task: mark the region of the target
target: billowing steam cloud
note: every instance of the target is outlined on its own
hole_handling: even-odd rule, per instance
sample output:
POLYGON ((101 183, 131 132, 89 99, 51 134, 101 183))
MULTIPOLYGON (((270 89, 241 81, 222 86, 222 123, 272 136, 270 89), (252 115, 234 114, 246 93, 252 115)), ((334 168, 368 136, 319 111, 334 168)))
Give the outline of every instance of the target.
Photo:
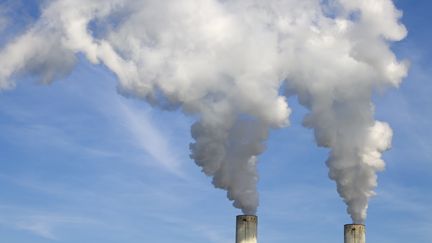
POLYGON ((296 95, 301 103, 311 111, 304 120, 305 127, 313 128, 318 145, 330 148, 330 156, 327 162, 330 178, 336 181, 338 191, 348 206, 348 211, 356 223, 364 222, 368 200, 376 186, 376 172, 385 168, 380 153, 389 148, 392 132, 387 124, 374 120, 371 100, 374 90, 389 86, 397 86, 407 71, 406 65, 398 62, 389 47, 389 42, 403 39, 407 30, 397 22, 401 14, 396 10, 391 0, 265 0, 105 0, 57 0, 45 2, 37 21, 2 47, 0 54, 0 89, 13 88, 15 77, 31 74, 46 84, 65 75, 72 70, 77 60, 84 57, 94 64, 103 64, 118 76, 120 93, 142 98, 155 106, 165 109, 178 109, 198 119, 191 129, 195 142, 191 144, 191 156, 207 175, 212 176, 214 186, 227 190, 229 199, 246 214, 254 214, 258 205, 256 162, 258 155, 263 152, 269 129, 287 126, 290 112, 285 96, 296 95))

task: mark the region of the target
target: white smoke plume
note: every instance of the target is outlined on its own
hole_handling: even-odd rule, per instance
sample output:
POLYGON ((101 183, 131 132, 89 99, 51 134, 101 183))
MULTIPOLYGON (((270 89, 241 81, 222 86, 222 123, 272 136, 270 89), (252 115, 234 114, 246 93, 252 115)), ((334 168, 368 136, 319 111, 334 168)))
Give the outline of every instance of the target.
POLYGON ((213 177, 214 186, 227 190, 228 198, 246 214, 255 214, 258 204, 256 163, 258 155, 263 152, 269 129, 287 126, 290 112, 285 96, 296 95, 301 103, 311 111, 304 120, 304 125, 313 129, 318 145, 330 148, 331 152, 327 162, 330 178, 336 181, 339 192, 348 206, 348 211, 356 224, 365 220, 368 199, 376 186, 376 172, 385 168, 380 153, 389 148, 392 132, 387 124, 374 120, 371 100, 374 90, 398 85, 406 74, 407 65, 398 61, 389 46, 389 42, 401 40, 406 34, 405 28, 398 22, 401 15, 390 0, 182 0, 55 0, 43 2, 40 18, 23 33, 8 41, 0 52, 0 89, 14 88, 16 78, 30 74, 46 84, 65 75, 72 70, 78 59, 84 57, 94 64, 103 64, 119 78, 119 93, 144 99, 154 106, 166 109, 178 109, 198 119, 190 130, 195 141, 191 146, 191 156, 207 175, 213 177), (287 93, 280 93, 282 87, 287 93))

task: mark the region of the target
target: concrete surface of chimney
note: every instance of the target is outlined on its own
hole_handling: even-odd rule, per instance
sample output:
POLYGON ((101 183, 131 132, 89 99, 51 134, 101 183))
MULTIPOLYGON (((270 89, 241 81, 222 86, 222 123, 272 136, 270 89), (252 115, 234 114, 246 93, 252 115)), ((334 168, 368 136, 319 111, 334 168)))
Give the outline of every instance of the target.
POLYGON ((257 243, 257 216, 253 215, 238 215, 236 218, 236 243, 257 243))
POLYGON ((365 243, 365 226, 362 224, 348 224, 344 225, 344 243, 365 243))

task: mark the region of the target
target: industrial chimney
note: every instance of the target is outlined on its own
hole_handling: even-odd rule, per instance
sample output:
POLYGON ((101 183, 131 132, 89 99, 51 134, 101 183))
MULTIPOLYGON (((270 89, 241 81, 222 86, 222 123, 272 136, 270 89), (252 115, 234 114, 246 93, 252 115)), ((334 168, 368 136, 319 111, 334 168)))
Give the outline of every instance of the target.
POLYGON ((257 243, 257 216, 253 215, 238 215, 236 218, 236 243, 257 243))
POLYGON ((344 243, 365 243, 365 226, 362 224, 348 224, 344 225, 344 243))

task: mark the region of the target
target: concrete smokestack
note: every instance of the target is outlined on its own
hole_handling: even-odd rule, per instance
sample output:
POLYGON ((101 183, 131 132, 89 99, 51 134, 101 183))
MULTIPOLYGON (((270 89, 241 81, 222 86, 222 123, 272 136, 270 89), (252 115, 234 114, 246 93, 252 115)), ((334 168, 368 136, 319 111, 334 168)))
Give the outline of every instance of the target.
POLYGON ((344 243, 365 243, 365 226, 362 224, 348 224, 344 225, 344 243))
POLYGON ((257 243, 257 216, 253 215, 238 215, 236 218, 236 243, 257 243))

